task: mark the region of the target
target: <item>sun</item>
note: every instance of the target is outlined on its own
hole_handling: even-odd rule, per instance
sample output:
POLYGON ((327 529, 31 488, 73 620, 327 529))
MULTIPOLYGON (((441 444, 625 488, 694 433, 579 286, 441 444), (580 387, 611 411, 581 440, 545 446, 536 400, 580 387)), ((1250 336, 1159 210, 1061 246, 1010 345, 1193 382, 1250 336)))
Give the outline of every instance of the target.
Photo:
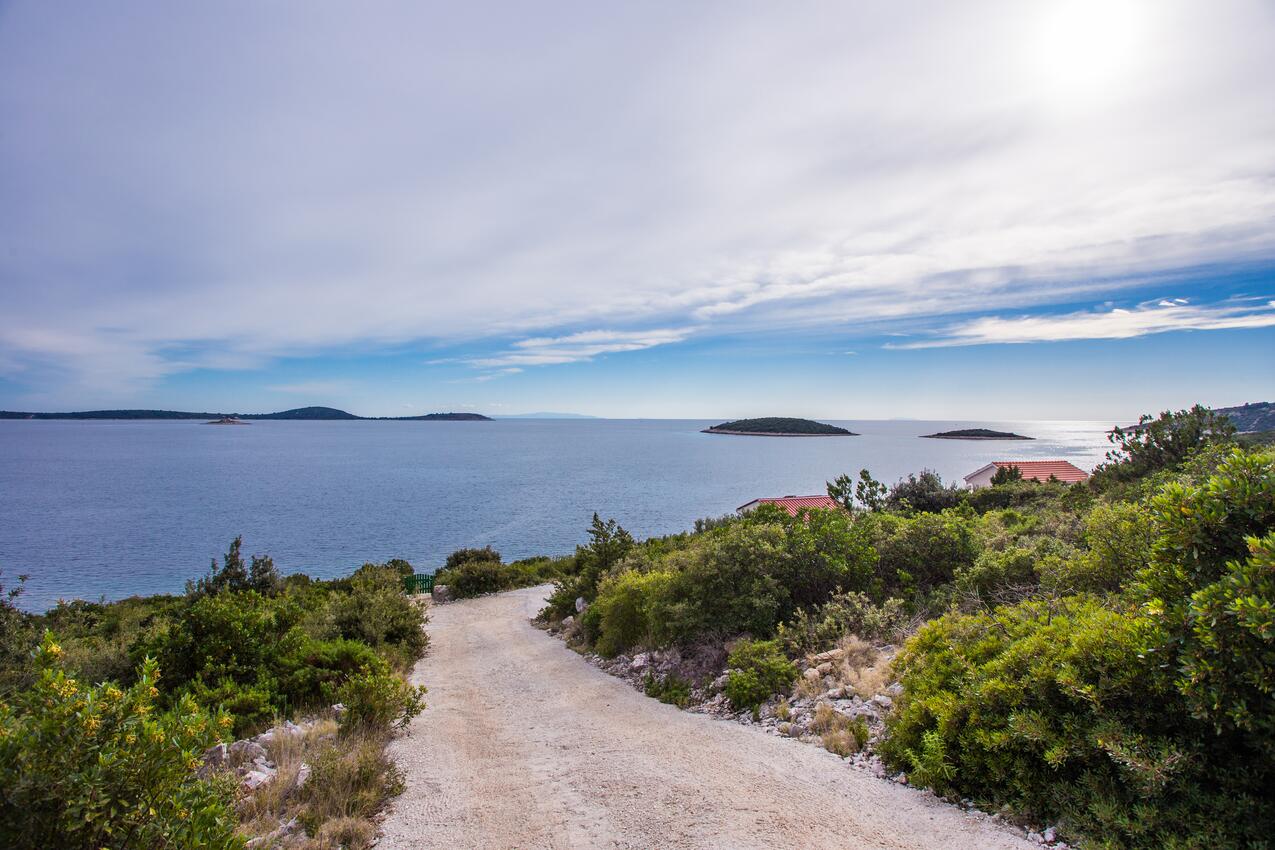
POLYGON ((1148 47, 1151 4, 1142 0, 1066 0, 1049 6, 1037 22, 1034 37, 1028 39, 1029 63, 1035 68, 1043 94, 1058 100, 1080 102, 1101 100, 1136 82, 1138 66, 1148 47))

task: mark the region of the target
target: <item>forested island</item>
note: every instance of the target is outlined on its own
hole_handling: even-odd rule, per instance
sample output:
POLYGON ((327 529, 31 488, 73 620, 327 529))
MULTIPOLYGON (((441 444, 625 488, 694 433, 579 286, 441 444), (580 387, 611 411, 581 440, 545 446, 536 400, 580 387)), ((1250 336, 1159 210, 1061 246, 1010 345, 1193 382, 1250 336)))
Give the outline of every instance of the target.
POLYGON ((247 414, 214 412, 197 412, 143 409, 128 409, 67 412, 30 412, 0 411, 0 419, 47 420, 194 420, 217 421, 226 420, 357 421, 492 421, 490 417, 478 413, 462 412, 433 413, 415 416, 391 417, 363 417, 332 407, 311 406, 270 413, 247 414))
POLYGON ((969 429, 961 429, 925 435, 922 438, 935 439, 986 440, 1033 440, 1034 438, 1010 432, 1004 432, 981 428, 973 428, 969 429))
POLYGON ((768 417, 737 420, 723 423, 701 430, 704 433, 753 436, 788 436, 793 437, 816 436, 858 436, 846 429, 806 419, 781 417, 768 417))
POLYGON ((1234 425, 1237 431, 1243 433, 1254 433, 1275 430, 1275 403, 1269 402, 1256 402, 1233 407, 1219 408, 1215 412, 1228 418, 1234 425))

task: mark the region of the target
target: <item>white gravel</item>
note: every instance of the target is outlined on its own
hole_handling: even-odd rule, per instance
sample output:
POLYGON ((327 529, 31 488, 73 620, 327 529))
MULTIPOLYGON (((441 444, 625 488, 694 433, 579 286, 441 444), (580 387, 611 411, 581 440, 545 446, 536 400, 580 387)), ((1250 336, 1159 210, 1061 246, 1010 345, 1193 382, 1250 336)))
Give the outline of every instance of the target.
POLYGON ((431 649, 412 676, 429 687, 428 708, 391 748, 407 775, 407 791, 395 802, 384 823, 380 848, 949 848, 953 850, 1036 847, 982 815, 971 815, 925 794, 854 769, 826 751, 731 722, 683 712, 645 696, 594 667, 528 622, 541 605, 548 588, 541 587, 435 607, 430 618, 431 649))

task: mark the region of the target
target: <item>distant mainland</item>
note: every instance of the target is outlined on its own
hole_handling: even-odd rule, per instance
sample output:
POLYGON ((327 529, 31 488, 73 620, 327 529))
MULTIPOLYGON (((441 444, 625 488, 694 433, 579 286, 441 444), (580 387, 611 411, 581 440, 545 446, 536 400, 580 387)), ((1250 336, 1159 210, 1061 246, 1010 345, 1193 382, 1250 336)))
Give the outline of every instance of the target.
POLYGON ((331 407, 311 406, 270 413, 246 414, 137 409, 102 410, 71 412, 26 412, 0 411, 0 419, 71 420, 203 420, 223 424, 229 424, 252 420, 334 421, 340 420, 387 421, 492 421, 489 417, 477 413, 461 412, 435 413, 413 416, 391 417, 364 417, 331 407))
POLYGON ((1010 432, 1004 432, 981 428, 969 428, 935 433, 935 434, 922 435, 923 438, 938 439, 973 440, 1034 440, 1035 438, 1010 432))
POLYGON ((846 429, 806 419, 779 417, 769 417, 737 420, 723 423, 704 429, 703 433, 752 436, 811 437, 816 436, 858 436, 846 429))

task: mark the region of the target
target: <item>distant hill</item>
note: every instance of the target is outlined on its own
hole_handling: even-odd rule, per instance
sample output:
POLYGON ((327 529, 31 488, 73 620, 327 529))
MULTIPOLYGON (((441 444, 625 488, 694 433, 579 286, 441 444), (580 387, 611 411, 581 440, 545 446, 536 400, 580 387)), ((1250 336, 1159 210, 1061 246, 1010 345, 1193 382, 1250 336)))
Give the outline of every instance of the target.
POLYGON ((256 414, 197 412, 139 409, 106 410, 71 412, 26 412, 0 411, 0 419, 73 420, 185 420, 189 419, 208 420, 230 419, 247 420, 334 421, 350 420, 437 421, 490 421, 489 417, 475 413, 435 413, 424 415, 404 417, 361 417, 339 409, 319 406, 311 406, 272 413, 256 414))
POLYGON ((962 429, 926 435, 922 435, 923 438, 938 439, 987 440, 1033 440, 1034 438, 1010 432, 1001 432, 983 428, 973 428, 969 429, 962 429))
POLYGON ((723 423, 703 430, 704 433, 762 436, 858 436, 852 432, 839 427, 804 419, 780 417, 770 417, 739 420, 723 423))
POLYGON ((1257 402, 1234 407, 1218 408, 1213 412, 1228 416, 1239 432, 1245 433, 1275 430, 1275 403, 1267 402, 1257 402))

